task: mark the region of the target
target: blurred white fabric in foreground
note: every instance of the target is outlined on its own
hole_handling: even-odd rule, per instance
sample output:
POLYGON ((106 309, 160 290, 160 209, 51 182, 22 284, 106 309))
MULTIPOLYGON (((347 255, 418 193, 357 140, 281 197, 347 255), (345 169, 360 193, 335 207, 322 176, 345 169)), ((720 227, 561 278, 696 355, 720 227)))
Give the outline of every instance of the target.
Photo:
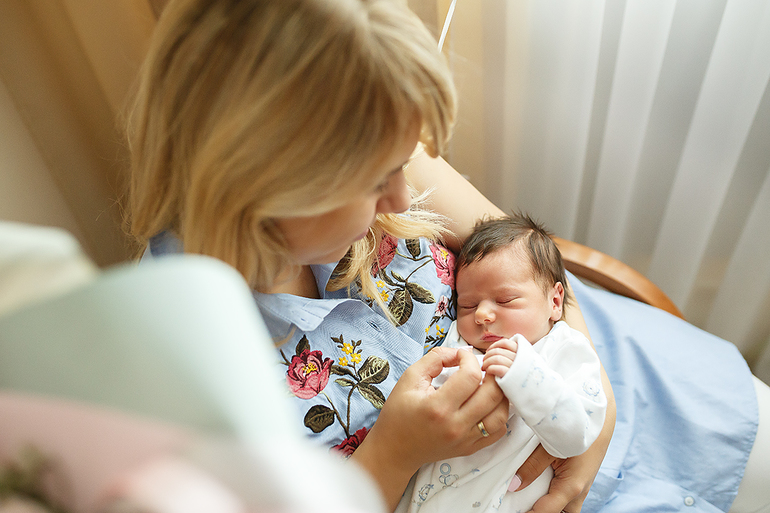
MULTIPOLYGON (((21 293, 0 316, 0 455, 5 462, 30 443, 51 458, 70 491, 62 494, 70 512, 102 511, 109 502, 115 511, 156 511, 166 513, 202 511, 377 512, 384 510, 378 491, 362 471, 311 445, 297 429, 275 365, 273 347, 245 282, 235 270, 212 258, 189 256, 169 257, 143 266, 127 265, 97 273, 65 232, 0 222, 0 257, 0 282, 13 284, 21 293), (36 246, 47 255, 59 255, 55 266, 50 258, 37 259, 36 246), (46 291, 45 282, 57 288, 46 291)), ((1 289, 0 294, 10 297, 11 289, 1 289)))

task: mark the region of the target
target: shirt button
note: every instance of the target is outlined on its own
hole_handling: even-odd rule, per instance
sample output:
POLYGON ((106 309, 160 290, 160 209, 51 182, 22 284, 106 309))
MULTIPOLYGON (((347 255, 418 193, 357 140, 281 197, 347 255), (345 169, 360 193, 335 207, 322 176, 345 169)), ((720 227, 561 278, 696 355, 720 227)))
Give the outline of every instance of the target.
POLYGON ((693 506, 695 502, 694 498, 690 496, 688 496, 684 498, 684 504, 687 506, 693 506))

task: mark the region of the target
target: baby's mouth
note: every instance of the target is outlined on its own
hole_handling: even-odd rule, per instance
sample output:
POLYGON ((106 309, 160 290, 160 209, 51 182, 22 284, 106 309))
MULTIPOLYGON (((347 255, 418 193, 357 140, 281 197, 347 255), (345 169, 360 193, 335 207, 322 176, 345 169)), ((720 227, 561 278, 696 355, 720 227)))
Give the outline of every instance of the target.
POLYGON ((503 337, 493 334, 493 333, 486 332, 482 335, 481 339, 482 341, 491 343, 496 341, 502 339, 503 337))

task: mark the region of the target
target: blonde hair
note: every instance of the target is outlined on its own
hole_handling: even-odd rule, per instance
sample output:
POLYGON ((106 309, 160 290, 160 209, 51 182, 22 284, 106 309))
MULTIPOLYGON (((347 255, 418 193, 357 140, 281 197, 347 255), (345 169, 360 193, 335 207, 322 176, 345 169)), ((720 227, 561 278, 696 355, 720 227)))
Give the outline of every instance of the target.
MULTIPOLYGON (((380 178, 361 170, 374 169, 400 143, 416 121, 421 122, 421 141, 432 156, 444 152, 455 119, 455 91, 447 68, 432 36, 413 13, 397 0, 172 0, 162 12, 140 75, 135 101, 128 118, 127 133, 132 158, 128 211, 128 229, 140 243, 167 229, 181 238, 185 252, 213 255, 237 268, 254 289, 267 291, 292 257, 273 219, 321 214, 342 206, 353 196, 371 189, 380 178)), ((350 249, 346 270, 332 284, 337 289, 365 276, 371 267, 382 232, 401 237, 437 237, 443 232, 434 214, 415 211, 405 215, 380 215, 368 237, 350 249)), ((360 279, 365 293, 370 292, 369 280, 360 279)))

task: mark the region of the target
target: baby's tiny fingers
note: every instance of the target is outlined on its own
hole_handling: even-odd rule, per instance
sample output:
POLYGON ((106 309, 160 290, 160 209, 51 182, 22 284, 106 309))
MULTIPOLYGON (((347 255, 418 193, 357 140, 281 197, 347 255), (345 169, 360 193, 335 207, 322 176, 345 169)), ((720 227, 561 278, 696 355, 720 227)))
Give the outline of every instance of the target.
POLYGON ((510 368, 508 366, 492 364, 487 368, 485 370, 486 374, 502 378, 510 368))
POLYGON ((500 349, 512 351, 517 351, 518 346, 517 342, 513 339, 505 339, 505 338, 496 341, 489 346, 488 350, 493 349, 500 349))
POLYGON ((497 354, 488 354, 484 358, 482 362, 481 370, 485 372, 490 365, 501 365, 509 368, 512 364, 515 358, 515 353, 503 354, 495 353, 497 354))

